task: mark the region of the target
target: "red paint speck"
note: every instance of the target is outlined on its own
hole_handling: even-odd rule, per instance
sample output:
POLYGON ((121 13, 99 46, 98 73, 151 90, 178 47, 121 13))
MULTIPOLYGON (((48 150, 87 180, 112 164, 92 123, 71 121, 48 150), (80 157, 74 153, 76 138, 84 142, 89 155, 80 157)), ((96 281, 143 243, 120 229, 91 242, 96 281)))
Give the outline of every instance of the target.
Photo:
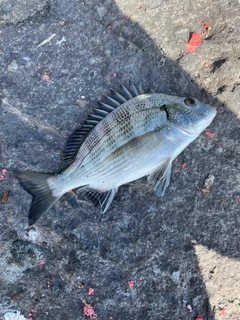
POLYGON ((133 280, 129 280, 131 281, 128 281, 128 285, 130 289, 132 289, 134 285, 134 281, 133 280))
POLYGON ((225 308, 223 308, 219 310, 219 316, 224 316, 225 314, 225 308))
POLYGON ((110 24, 107 28, 107 29, 111 29, 112 26, 110 24))
POLYGON ((200 33, 196 32, 193 32, 191 35, 191 37, 187 44, 186 49, 189 52, 195 52, 198 45, 199 46, 201 43, 201 37, 200 33))
POLYGON ((47 288, 50 288, 50 281, 47 281, 47 288))
POLYGON ((14 303, 14 299, 12 299, 11 298, 10 303, 14 303))
POLYGON ((209 63, 205 62, 204 65, 205 67, 209 67, 209 63))
POLYGON ((114 72, 113 75, 115 77, 117 77, 117 73, 114 72))
POLYGON ((208 23, 206 21, 202 21, 202 26, 207 30, 209 27, 208 23))
POLYGON ((187 163, 186 162, 182 164, 181 167, 182 169, 186 167, 187 163))
POLYGON ((0 174, 0 180, 4 180, 5 179, 3 175, 0 174))
POLYGON ((72 191, 73 190, 68 190, 68 192, 66 193, 71 193, 72 191))
POLYGON ((88 291, 88 295, 91 295, 94 291, 94 289, 93 288, 89 288, 88 291))
POLYGON ((203 317, 199 315, 194 319, 197 320, 203 320, 203 317))
POLYGON ((2 172, 4 175, 7 171, 8 170, 4 168, 3 170, 2 168, 2 172))
POLYGON ((42 259, 39 261, 40 265, 44 264, 44 260, 42 259))
POLYGON ((141 281, 144 279, 141 277, 138 279, 141 281))
POLYGON ((240 201, 240 197, 239 196, 237 200, 238 200, 239 203, 240 201))
POLYGON ((213 139, 214 138, 214 134, 209 131, 207 131, 206 134, 209 138, 213 139))
POLYGON ((89 319, 95 319, 97 318, 96 314, 95 314, 93 309, 91 305, 89 304, 85 304, 83 311, 84 315, 88 316, 89 317, 91 318, 89 319))

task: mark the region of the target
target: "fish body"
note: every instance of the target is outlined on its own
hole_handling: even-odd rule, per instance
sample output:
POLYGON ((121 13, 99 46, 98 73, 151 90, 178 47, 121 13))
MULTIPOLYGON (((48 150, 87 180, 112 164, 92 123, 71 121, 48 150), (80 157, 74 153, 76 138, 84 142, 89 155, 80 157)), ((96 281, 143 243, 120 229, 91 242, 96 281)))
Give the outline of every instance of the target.
POLYGON ((194 98, 185 98, 160 94, 143 94, 133 83, 129 82, 128 87, 121 85, 120 92, 112 91, 104 103, 99 102, 99 107, 85 122, 82 128, 76 130, 67 142, 65 153, 65 161, 71 164, 66 170, 56 175, 49 175, 26 172, 17 172, 16 175, 23 187, 34 196, 29 215, 29 223, 32 224, 43 214, 65 193, 69 190, 81 187, 82 193, 96 205, 100 205, 103 212, 107 210, 112 201, 119 186, 148 175, 148 181, 158 195, 163 195, 166 188, 169 184, 172 162, 211 122, 216 114, 216 109, 200 102, 194 98))

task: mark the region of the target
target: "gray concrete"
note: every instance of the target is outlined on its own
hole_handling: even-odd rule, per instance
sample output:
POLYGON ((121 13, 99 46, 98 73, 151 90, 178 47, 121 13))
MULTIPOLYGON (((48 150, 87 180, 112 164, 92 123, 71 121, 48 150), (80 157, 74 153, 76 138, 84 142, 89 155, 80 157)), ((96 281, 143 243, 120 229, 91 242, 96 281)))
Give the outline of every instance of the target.
POLYGON ((224 307, 226 311, 225 319, 239 319, 240 225, 240 175, 239 171, 240 141, 240 2, 212 0, 145 0, 141 1, 111 0, 71 0, 29 1, 1 0, 0 8, 0 170, 6 168, 5 179, 0 181, 0 197, 9 190, 8 200, 0 205, 0 320, 9 310, 19 310, 26 316, 34 308, 33 319, 75 320, 88 318, 83 315, 84 300, 92 305, 99 319, 168 320, 179 319, 190 320, 201 314, 204 320, 219 319, 219 310, 224 307), (27 214, 32 198, 24 191, 12 174, 12 169, 31 170, 42 172, 57 172, 62 169, 61 155, 66 139, 83 120, 99 98, 111 88, 117 88, 117 82, 129 79, 141 83, 145 91, 166 93, 183 96, 194 96, 217 107, 218 115, 207 130, 214 134, 213 140, 204 133, 185 150, 174 162, 171 183, 163 198, 157 198, 144 179, 122 186, 106 214, 100 214, 85 203, 79 203, 79 194, 67 193, 31 230, 27 229, 27 214), (204 19, 209 25, 208 34, 202 36, 202 42, 194 54, 185 51, 190 32, 205 32, 201 24, 204 19), (211 191, 207 196, 195 187, 195 183, 201 188, 209 174, 216 176, 211 191), (57 35, 42 46, 37 46, 53 34, 57 35), (128 280, 134 280, 133 290, 128 287, 128 280), (188 303, 193 307, 192 313, 185 307, 188 303), (89 296, 87 290, 94 287, 94 293, 89 296), (185 161, 186 168, 180 168, 185 161))

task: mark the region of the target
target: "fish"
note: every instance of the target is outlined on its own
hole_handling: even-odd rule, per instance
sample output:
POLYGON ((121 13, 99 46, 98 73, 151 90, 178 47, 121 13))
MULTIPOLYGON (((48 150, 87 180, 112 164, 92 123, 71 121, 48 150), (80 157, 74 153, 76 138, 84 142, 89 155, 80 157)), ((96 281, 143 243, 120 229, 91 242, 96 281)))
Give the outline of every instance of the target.
POLYGON ((57 174, 50 174, 15 170, 15 176, 26 191, 32 195, 32 201, 28 215, 28 224, 32 225, 52 207, 61 196, 70 190, 78 188, 82 194, 104 213, 109 207, 120 186, 143 177, 147 175, 147 180, 158 196, 163 196, 170 182, 171 169, 173 160, 211 123, 217 113, 216 108, 201 102, 196 98, 173 96, 162 93, 143 93, 141 87, 129 80, 126 84, 120 83, 118 90, 111 90, 103 101, 98 101, 98 105, 79 128, 72 133, 67 141, 63 155, 63 160, 68 168, 57 174))

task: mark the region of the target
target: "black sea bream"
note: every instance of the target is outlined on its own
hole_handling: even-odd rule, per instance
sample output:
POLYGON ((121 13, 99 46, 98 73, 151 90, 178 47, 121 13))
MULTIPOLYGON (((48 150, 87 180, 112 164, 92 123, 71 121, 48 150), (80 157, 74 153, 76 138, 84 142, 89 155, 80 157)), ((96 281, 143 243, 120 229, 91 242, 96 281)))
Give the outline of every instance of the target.
POLYGON ((88 118, 80 129, 76 130, 70 137, 66 145, 65 155, 65 161, 69 163, 69 167, 64 171, 56 175, 28 172, 16 172, 16 176, 22 185, 33 197, 32 203, 29 214, 29 225, 33 224, 65 193, 69 190, 80 187, 85 196, 96 205, 100 205, 103 212, 107 210, 120 186, 134 180, 147 176, 148 181, 158 195, 162 196, 169 184, 172 162, 212 121, 216 114, 216 109, 191 97, 185 98, 163 94, 144 94, 130 81, 126 86, 121 85, 118 92, 112 90, 109 96, 107 96, 105 102, 99 102, 98 107, 88 118))

